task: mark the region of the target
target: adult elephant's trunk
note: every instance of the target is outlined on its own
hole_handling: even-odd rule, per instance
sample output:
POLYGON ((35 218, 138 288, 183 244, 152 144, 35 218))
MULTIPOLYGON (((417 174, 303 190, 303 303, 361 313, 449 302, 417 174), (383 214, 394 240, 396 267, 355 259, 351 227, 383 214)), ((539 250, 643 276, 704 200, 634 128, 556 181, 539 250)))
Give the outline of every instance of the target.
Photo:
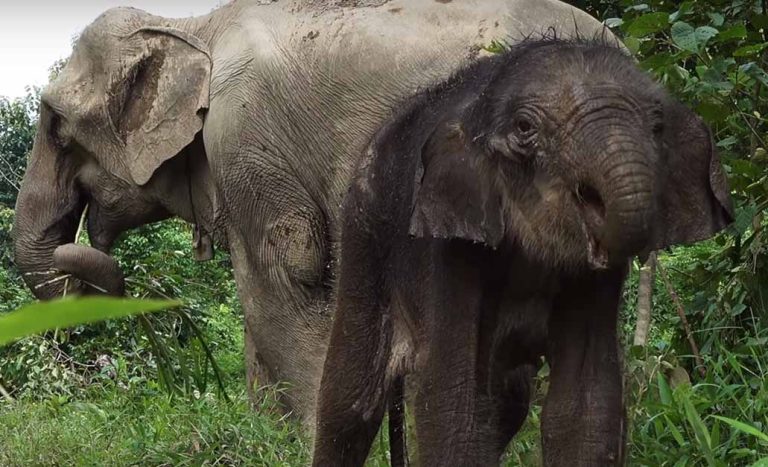
MULTIPOLYGON (((621 259, 633 256, 643 250, 648 244, 652 226, 651 219, 655 208, 654 191, 654 180, 649 155, 652 150, 638 134, 638 129, 619 129, 612 127, 604 132, 600 151, 594 155, 593 164, 586 164, 588 174, 582 179, 586 181, 579 187, 580 193, 597 213, 598 222, 591 222, 598 242, 608 255, 608 259, 621 259)), ((592 151, 596 143, 592 143, 592 151)))
POLYGON ((57 251, 58 247, 74 242, 78 223, 86 202, 76 184, 73 162, 58 149, 54 139, 58 119, 42 105, 39 129, 17 201, 13 233, 15 262, 23 275, 24 280, 37 298, 46 299, 61 297, 66 283, 70 286, 69 292, 89 292, 94 290, 81 280, 57 280, 57 270, 63 273, 71 273, 88 282, 94 279, 95 290, 103 289, 112 294, 123 294, 123 279, 113 259, 106 255, 86 247, 66 248, 57 251), (88 268, 96 273, 82 274, 88 268))

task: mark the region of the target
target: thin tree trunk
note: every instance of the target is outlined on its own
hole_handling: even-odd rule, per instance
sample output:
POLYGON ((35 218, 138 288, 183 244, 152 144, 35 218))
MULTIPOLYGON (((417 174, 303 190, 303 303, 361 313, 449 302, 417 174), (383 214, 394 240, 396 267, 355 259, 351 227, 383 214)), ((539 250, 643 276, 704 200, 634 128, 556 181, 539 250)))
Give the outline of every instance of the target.
POLYGON ((690 346, 698 369, 702 377, 706 377, 706 369, 689 324, 686 317, 684 308, 665 270, 660 263, 658 266, 659 271, 671 298, 676 307, 678 315, 690 346))
POLYGON ((651 319, 653 289, 657 255, 657 252, 651 252, 646 261, 640 269, 638 288, 637 307, 637 316, 636 327, 634 337, 634 345, 645 346, 647 343, 651 319))

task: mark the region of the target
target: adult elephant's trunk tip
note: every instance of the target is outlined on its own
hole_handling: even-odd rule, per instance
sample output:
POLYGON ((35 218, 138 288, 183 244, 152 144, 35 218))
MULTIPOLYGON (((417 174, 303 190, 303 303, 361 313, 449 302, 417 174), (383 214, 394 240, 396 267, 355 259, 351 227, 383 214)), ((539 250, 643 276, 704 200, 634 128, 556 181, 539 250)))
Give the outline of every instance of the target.
POLYGON ((71 243, 57 247, 53 254, 53 264, 55 269, 71 274, 84 284, 83 290, 87 293, 94 291, 114 296, 122 296, 125 292, 125 279, 123 273, 115 259, 109 255, 92 247, 71 243))

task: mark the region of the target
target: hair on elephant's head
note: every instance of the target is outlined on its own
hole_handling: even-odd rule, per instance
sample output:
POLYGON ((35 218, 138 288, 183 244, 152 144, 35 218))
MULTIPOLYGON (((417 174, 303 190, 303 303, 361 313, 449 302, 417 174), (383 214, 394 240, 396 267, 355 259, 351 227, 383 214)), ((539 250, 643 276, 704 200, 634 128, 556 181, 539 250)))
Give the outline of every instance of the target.
MULTIPOLYGON (((88 206, 88 230, 92 245, 103 252, 108 251, 117 236, 124 230, 171 216, 156 191, 152 189, 153 176, 164 163, 187 148, 202 128, 205 109, 208 105, 211 60, 206 48, 198 39, 170 26, 167 21, 135 9, 121 8, 107 11, 82 32, 64 69, 42 94, 38 131, 18 199, 14 232, 16 262, 38 297, 47 298, 61 293, 61 283, 43 287, 46 272, 54 266, 54 251, 60 246, 73 242, 82 212, 88 206)), ((58 250, 56 265, 65 269, 88 269, 116 271, 106 263, 111 260, 108 256, 78 249, 58 250)))
POLYGON ((443 96, 451 93, 452 88, 473 90, 460 92, 423 145, 410 226, 411 235, 468 239, 495 247, 508 240, 521 246, 526 252, 555 266, 604 268, 619 264, 635 254, 676 244, 702 240, 732 221, 731 200, 709 130, 695 114, 671 97, 619 49, 601 43, 547 40, 526 42, 471 68, 443 86, 443 96))

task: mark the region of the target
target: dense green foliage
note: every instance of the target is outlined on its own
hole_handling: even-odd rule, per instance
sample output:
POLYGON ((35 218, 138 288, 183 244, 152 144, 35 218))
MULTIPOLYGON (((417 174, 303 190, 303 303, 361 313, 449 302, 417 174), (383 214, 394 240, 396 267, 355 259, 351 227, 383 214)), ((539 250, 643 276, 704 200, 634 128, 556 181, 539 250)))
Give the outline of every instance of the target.
POLYGON ((36 126, 37 107, 38 103, 38 90, 29 90, 28 95, 24 98, 13 100, 0 96, 0 147, 0 210, 4 206, 10 208, 14 206, 16 197, 21 181, 25 164, 25 156, 31 150, 36 126))
MULTIPOLYGON (((656 278, 650 343, 645 347, 631 347, 636 289, 635 273, 626 290, 623 314, 630 465, 673 466, 768 465, 768 345, 768 271, 765 209, 768 205, 768 156, 765 144, 768 108, 768 73, 766 67, 768 12, 764 1, 747 0, 639 1, 621 0, 578 0, 571 2, 595 15, 620 36, 641 65, 707 120, 727 172, 737 209, 737 222, 714 240, 661 253, 660 262, 681 302, 701 355, 701 366, 696 363, 669 289, 660 276, 656 278)), ((14 401, 0 396, 0 465, 202 465, 299 465, 307 461, 308 445, 296 423, 275 411, 275 388, 264 388, 258 412, 250 412, 243 393, 242 319, 228 258, 220 253, 208 264, 191 260, 189 227, 175 220, 134 230, 120 242, 115 254, 129 278, 130 295, 141 298, 181 298, 186 307, 172 313, 68 329, 23 340, 0 350, 0 385, 14 401), (217 385, 217 373, 232 402, 224 400, 217 385)), ((12 264, 8 233, 13 221, 13 200, 34 133, 36 93, 17 101, 0 98, 0 209, 0 312, 10 311, 32 300, 12 264)), ((510 447, 507 465, 535 465, 540 462, 538 424, 541 402, 547 383, 547 367, 541 370, 536 401, 526 425, 510 447)), ((382 465, 386 457, 382 438, 370 463, 382 465)))

